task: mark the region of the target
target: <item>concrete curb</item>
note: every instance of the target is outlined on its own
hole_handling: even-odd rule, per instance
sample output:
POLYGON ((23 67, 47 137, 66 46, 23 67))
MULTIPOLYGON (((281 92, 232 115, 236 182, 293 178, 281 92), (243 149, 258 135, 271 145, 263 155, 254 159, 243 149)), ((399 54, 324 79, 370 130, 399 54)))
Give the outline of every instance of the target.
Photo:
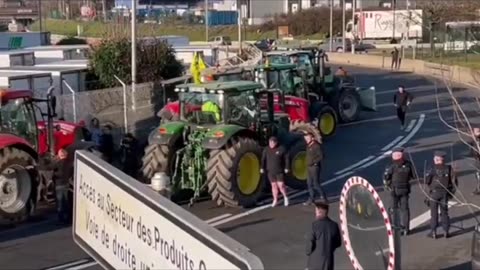
MULTIPOLYGON (((476 70, 464 67, 447 65, 428 62, 420 60, 402 59, 400 71, 407 72, 411 72, 422 75, 431 76, 453 82, 469 85, 473 87, 480 87, 480 70, 476 70)), ((392 56, 383 56, 363 54, 335 53, 328 53, 329 61, 336 64, 350 65, 367 67, 381 69, 390 70, 392 60, 392 56)))

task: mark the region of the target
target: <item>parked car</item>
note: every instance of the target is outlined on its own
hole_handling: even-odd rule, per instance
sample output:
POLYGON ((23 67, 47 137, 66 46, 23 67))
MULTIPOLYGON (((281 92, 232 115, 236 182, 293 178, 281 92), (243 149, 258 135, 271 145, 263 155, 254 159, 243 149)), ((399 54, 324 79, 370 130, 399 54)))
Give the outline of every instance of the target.
POLYGON ((212 37, 211 42, 216 45, 227 46, 228 44, 228 46, 232 45, 232 42, 230 37, 228 36, 217 36, 213 38, 212 37))

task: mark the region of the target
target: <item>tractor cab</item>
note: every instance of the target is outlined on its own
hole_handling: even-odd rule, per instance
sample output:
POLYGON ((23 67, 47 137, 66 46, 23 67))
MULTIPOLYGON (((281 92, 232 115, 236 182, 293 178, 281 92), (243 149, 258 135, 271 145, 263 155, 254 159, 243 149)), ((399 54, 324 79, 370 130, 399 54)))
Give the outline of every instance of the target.
MULTIPOLYGON (((37 105, 38 102, 46 102, 46 100, 41 100, 34 98, 31 91, 25 90, 0 90, 0 97, 1 101, 0 112, 0 133, 2 134, 15 136, 24 143, 26 143, 41 156, 49 151, 49 138, 48 121, 43 120, 43 117, 47 115, 42 112, 37 105), (38 118, 42 118, 41 121, 36 122, 38 118)), ((76 141, 84 139, 84 128, 77 125, 63 121, 52 121, 52 125, 51 140, 54 145, 52 147, 52 152, 56 153, 60 148, 64 148, 76 141)), ((50 105, 50 109, 54 109, 55 105, 50 105)))
POLYGON ((180 121, 186 122, 194 125, 209 126, 224 124, 232 124, 251 127, 259 116, 258 104, 255 92, 262 88, 262 85, 251 81, 231 81, 229 82, 212 82, 200 85, 196 84, 188 84, 178 85, 175 91, 179 93, 180 113, 180 121))

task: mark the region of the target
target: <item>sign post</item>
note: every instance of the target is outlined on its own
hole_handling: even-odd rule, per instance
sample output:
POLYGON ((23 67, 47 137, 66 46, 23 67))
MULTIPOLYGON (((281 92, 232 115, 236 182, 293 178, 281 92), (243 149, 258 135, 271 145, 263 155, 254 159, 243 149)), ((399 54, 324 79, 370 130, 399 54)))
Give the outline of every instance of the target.
POLYGON ((201 270, 216 269, 264 269, 262 262, 245 247, 169 200, 90 153, 77 150, 75 158, 75 187, 73 235, 75 242, 106 269, 197 269, 201 270))

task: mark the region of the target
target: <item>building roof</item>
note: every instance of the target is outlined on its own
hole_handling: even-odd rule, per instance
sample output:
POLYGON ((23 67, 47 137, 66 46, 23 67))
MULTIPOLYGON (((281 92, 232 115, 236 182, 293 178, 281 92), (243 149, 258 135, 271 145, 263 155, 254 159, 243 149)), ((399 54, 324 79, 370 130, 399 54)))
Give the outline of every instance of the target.
POLYGON ((211 82, 203 84, 194 84, 196 83, 182 84, 177 86, 178 89, 189 89, 186 91, 194 92, 198 92, 203 93, 211 91, 217 91, 221 90, 225 92, 225 93, 229 92, 248 91, 263 88, 263 84, 251 81, 239 81, 219 82, 211 82))

